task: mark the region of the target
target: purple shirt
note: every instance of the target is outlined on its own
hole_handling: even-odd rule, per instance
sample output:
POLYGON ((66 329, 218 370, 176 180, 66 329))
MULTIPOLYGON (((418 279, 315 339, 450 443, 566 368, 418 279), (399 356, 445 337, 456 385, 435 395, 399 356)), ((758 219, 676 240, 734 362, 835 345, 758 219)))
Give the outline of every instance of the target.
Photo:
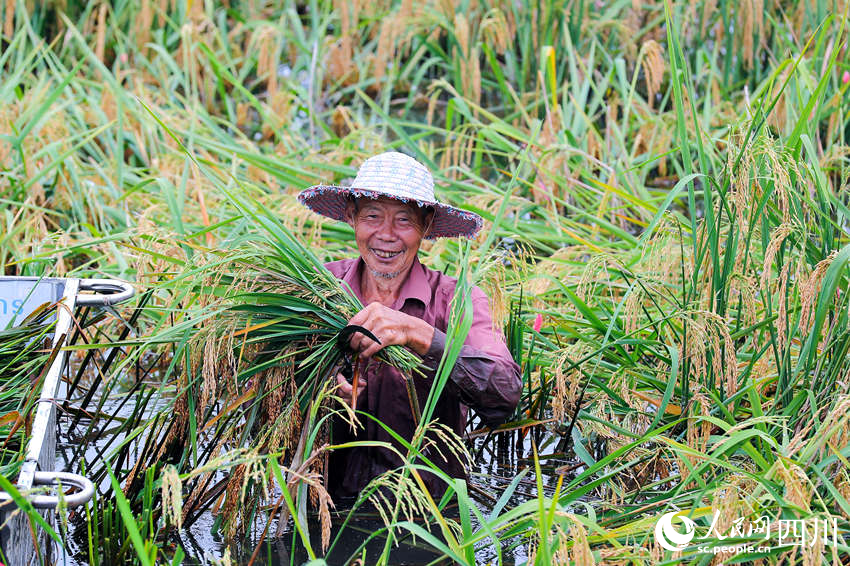
MULTIPOLYGON (((480 288, 474 287, 471 294, 473 309, 473 323, 436 407, 434 417, 462 437, 466 423, 467 406, 473 407, 486 424, 498 424, 511 415, 519 400, 521 389, 519 368, 508 351, 501 330, 493 328, 488 299, 480 288)), ((425 267, 416 258, 392 308, 421 319, 435 327, 434 338, 423 360, 424 365, 434 369, 425 372, 426 376, 413 376, 420 407, 424 406, 445 346, 451 304, 457 280, 425 267)), ((370 413, 406 440, 410 440, 416 428, 404 379, 400 372, 385 364, 372 360, 361 374, 369 384, 358 396, 358 409, 370 413)), ((330 457, 329 488, 334 497, 356 496, 373 478, 387 470, 399 467, 403 462, 389 450, 382 448, 359 447, 333 452, 330 457)), ((347 423, 336 422, 333 431, 333 444, 355 440, 374 440, 397 444, 387 432, 371 419, 360 417, 365 428, 353 436, 347 423)), ((347 283, 358 298, 363 301, 360 284, 364 262, 359 257, 327 263, 326 267, 338 278, 347 283)), ((426 455, 452 477, 465 477, 462 463, 448 453, 442 459, 433 450, 426 455)), ((432 494, 442 494, 446 486, 432 474, 422 474, 432 494)))

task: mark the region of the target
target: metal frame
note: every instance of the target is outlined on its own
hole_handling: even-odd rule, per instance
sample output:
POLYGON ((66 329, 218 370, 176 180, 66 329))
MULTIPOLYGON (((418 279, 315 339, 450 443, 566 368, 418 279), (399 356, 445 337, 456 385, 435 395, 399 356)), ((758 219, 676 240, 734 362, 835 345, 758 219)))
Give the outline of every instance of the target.
MULTIPOLYGON (((54 471, 56 431, 56 403, 62 375, 67 359, 67 351, 60 351, 45 376, 29 440, 26 449, 26 455, 16 482, 16 488, 26 495, 35 486, 41 486, 61 484, 62 488, 75 487, 78 492, 61 495, 31 494, 26 497, 38 509, 50 511, 56 508, 62 499, 68 508, 86 504, 94 495, 94 486, 90 480, 78 474, 54 471)), ((57 318, 52 346, 65 346, 72 329, 74 309, 79 306, 112 306, 133 297, 134 289, 130 284, 116 280, 102 279, 15 277, 0 276, 0 280, 32 281, 35 285, 42 281, 61 281, 65 285, 61 302, 57 309, 57 318)), ((0 536, 7 558, 14 564, 31 564, 34 557, 34 543, 25 522, 26 516, 22 513, 14 513, 11 495, 0 490, 0 518, 8 518, 7 524, 0 536)))

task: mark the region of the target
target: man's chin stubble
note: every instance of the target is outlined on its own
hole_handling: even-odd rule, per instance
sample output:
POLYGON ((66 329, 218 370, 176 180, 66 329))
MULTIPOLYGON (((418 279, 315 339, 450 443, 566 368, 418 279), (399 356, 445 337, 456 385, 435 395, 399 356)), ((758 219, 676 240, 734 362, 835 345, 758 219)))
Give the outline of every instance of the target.
POLYGON ((370 273, 374 276, 378 278, 387 279, 392 279, 401 274, 401 270, 394 272, 381 272, 371 268, 369 268, 370 273))

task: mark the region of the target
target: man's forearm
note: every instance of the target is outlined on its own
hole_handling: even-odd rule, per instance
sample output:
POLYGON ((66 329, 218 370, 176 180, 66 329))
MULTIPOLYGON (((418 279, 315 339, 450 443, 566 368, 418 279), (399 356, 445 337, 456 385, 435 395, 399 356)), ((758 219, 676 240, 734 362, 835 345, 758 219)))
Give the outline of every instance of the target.
MULTIPOLYGON (((487 352, 464 344, 449 377, 463 402, 474 409, 487 424, 495 424, 503 421, 511 415, 517 405, 521 390, 521 381, 518 367, 509 356, 506 349, 503 355, 487 352)), ((436 371, 446 346, 446 334, 435 329, 431 343, 423 358, 424 364, 436 371)))

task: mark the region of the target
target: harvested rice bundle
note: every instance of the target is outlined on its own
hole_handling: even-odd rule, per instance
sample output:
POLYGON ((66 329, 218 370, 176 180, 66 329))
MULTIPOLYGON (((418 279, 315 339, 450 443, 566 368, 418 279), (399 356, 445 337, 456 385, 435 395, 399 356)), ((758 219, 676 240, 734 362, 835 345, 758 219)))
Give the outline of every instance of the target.
MULTIPOLYGON (((233 244, 234 249, 203 269, 205 296, 213 299, 202 309, 203 319, 193 352, 203 378, 198 404, 201 414, 216 420, 218 445, 245 448, 252 454, 284 453, 284 461, 294 468, 309 467, 302 472, 321 479, 326 461, 321 447, 328 439, 328 419, 311 419, 311 405, 321 398, 319 410, 326 415, 328 395, 321 392, 326 385, 335 385, 336 372, 349 358, 348 336, 356 327, 347 326, 347 321, 363 308, 363 304, 326 269, 319 259, 273 216, 238 203, 243 215, 255 225, 250 236, 233 244), (214 415, 206 410, 214 399, 222 399, 222 410, 214 415)), ((251 522, 250 511, 265 493, 266 483, 248 471, 249 463, 237 466, 227 482, 221 510, 228 535, 251 522)), ((382 349, 376 357, 398 369, 409 378, 422 362, 418 356, 403 347, 392 345, 382 349)), ((319 500, 326 495, 320 479, 309 484, 310 491, 319 500)), ((206 482, 201 481, 194 487, 202 494, 206 482)))
MULTIPOLYGON (((317 257, 274 217, 265 212, 254 212, 249 206, 239 203, 244 215, 253 222, 256 232, 236 245, 237 251, 224 257, 221 263, 211 266, 207 274, 207 290, 217 298, 215 313, 206 319, 204 329, 199 335, 204 343, 194 349, 203 353, 204 382, 209 390, 201 393, 202 407, 212 398, 222 375, 236 375, 235 385, 242 391, 245 384, 258 388, 258 396, 262 398, 262 421, 272 426, 288 423, 286 438, 280 438, 279 431, 274 432, 268 450, 291 447, 297 439, 301 417, 323 384, 348 356, 347 338, 355 328, 347 327, 347 321, 363 308, 361 302, 328 271, 317 257)), ((376 358, 397 368, 406 375, 418 370, 421 360, 412 352, 394 344, 382 350, 376 358)))

